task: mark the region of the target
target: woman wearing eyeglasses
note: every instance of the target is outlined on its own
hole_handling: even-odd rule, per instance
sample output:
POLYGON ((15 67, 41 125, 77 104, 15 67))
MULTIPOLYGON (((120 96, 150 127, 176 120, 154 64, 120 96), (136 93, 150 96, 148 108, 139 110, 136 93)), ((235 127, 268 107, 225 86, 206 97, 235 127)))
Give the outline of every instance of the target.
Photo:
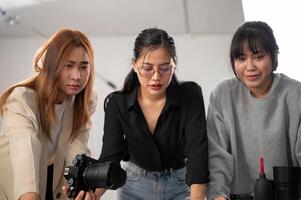
POLYGON ((151 200, 158 199, 162 200, 167 199, 182 200, 187 198, 196 199, 204 199, 205 190, 209 174, 208 170, 207 139, 205 115, 202 90, 195 82, 178 82, 174 73, 177 59, 174 41, 165 30, 154 28, 144 30, 137 36, 134 46, 134 53, 132 61, 132 68, 126 79, 122 90, 111 94, 105 100, 105 120, 102 152, 100 160, 113 162, 128 161, 123 163, 123 167, 127 172, 127 180, 125 185, 117 191, 118 199, 126 200, 135 199, 151 200))

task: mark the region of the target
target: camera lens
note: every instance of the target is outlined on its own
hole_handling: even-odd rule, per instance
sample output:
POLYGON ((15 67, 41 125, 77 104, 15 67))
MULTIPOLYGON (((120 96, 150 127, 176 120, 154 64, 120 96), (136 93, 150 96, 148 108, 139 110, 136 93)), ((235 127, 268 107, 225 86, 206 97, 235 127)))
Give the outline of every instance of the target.
POLYGON ((274 177, 275 195, 275 199, 278 200, 298 200, 299 198, 299 193, 298 189, 300 182, 300 180, 301 168, 297 167, 289 167, 283 166, 285 167, 273 167, 274 177))
POLYGON ((83 180, 86 185, 91 188, 95 188, 99 187, 106 188, 108 187, 107 180, 108 182, 108 176, 109 172, 110 164, 104 163, 96 163, 88 166, 87 167, 84 172, 83 175, 83 180))

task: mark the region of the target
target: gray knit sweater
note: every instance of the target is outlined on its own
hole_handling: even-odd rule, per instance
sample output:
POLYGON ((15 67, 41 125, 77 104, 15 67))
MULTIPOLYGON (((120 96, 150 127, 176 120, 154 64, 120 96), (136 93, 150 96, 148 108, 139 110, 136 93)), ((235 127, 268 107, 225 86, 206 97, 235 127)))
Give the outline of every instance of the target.
POLYGON ((287 166, 288 161, 287 157, 285 133, 289 134, 293 164, 299 167, 301 162, 301 129, 300 125, 301 119, 301 83, 282 74, 275 74, 273 84, 270 90, 266 96, 262 98, 256 98, 250 94, 250 92, 245 85, 235 78, 229 79, 222 82, 212 93, 210 97, 210 104, 208 110, 207 120, 209 147, 209 157, 210 181, 206 199, 210 200, 219 195, 229 198, 229 193, 246 193, 253 192, 255 181, 259 174, 259 159, 263 155, 265 164, 265 171, 268 178, 273 178, 273 166, 287 166))

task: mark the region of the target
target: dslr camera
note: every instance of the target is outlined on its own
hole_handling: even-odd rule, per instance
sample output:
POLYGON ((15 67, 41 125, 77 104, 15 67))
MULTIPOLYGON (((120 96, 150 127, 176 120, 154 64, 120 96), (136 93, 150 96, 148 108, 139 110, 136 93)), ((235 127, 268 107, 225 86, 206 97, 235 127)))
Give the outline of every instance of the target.
POLYGON ((78 154, 73 161, 73 165, 65 168, 64 172, 64 176, 68 183, 69 187, 67 193, 68 198, 75 198, 80 191, 93 191, 97 188, 111 189, 114 190, 124 185, 126 181, 126 172, 121 168, 120 163, 114 162, 101 162, 85 155, 86 154, 78 154))

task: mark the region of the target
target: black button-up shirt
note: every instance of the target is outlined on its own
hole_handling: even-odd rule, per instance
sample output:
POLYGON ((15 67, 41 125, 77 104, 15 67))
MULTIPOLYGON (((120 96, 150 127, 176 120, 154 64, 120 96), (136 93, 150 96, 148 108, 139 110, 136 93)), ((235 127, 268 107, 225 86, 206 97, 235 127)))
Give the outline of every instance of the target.
POLYGON ((112 161, 129 160, 140 167, 149 171, 159 171, 171 168, 175 169, 186 166, 186 181, 189 186, 195 183, 207 183, 209 174, 208 167, 208 152, 205 113, 202 92, 200 86, 193 82, 184 82, 179 84, 171 83, 166 91, 166 102, 159 117, 153 135, 149 129, 145 118, 137 100, 137 88, 132 92, 128 94, 117 92, 111 94, 107 99, 105 106, 105 119, 102 151, 100 159, 104 161, 112 161))

